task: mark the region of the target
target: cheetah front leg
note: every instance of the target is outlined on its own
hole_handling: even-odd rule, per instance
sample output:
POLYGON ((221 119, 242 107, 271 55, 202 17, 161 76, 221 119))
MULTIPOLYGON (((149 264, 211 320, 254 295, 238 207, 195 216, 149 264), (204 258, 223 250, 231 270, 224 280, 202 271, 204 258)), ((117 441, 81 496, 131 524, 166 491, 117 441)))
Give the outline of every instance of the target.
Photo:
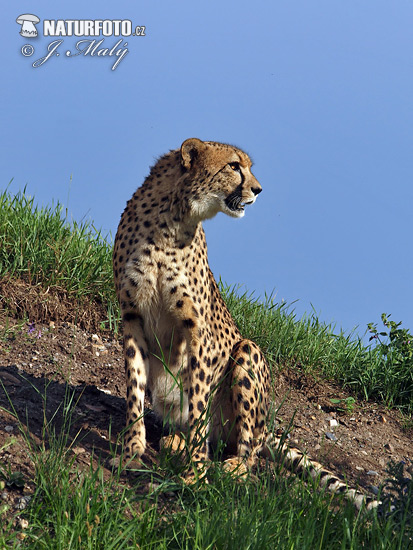
MULTIPOLYGON (((189 451, 191 455, 195 476, 201 470, 208 457, 209 420, 208 415, 210 393, 212 381, 212 376, 210 370, 211 360, 209 356, 210 352, 206 336, 207 332, 198 315, 196 308, 188 297, 183 295, 182 298, 177 297, 177 310, 175 314, 182 328, 182 332, 186 341, 187 363, 186 373, 183 379, 184 386, 188 399, 188 411, 189 451)), ((189 478, 194 475, 188 473, 189 478)))
POLYGON ((144 411, 144 402, 146 382, 149 369, 149 360, 148 347, 143 332, 142 319, 136 312, 127 312, 122 315, 124 330, 124 351, 127 391, 127 397, 126 402, 127 406, 126 419, 125 449, 126 459, 139 458, 143 455, 146 447, 146 435, 143 415, 144 411))

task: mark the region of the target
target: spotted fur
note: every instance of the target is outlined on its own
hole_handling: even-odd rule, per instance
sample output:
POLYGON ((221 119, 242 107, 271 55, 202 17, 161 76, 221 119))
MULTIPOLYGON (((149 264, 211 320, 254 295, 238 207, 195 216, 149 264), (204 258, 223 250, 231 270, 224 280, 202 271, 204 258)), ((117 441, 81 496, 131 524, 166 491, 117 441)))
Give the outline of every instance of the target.
MULTIPOLYGON (((146 446, 145 428, 143 420, 144 397, 146 392, 156 413, 178 428, 189 432, 193 461, 200 469, 208 457, 208 445, 224 441, 228 452, 251 466, 258 453, 269 458, 279 443, 268 435, 265 423, 267 414, 270 385, 269 367, 259 347, 252 341, 243 339, 223 300, 208 264, 205 237, 201 222, 216 215, 220 211, 234 217, 243 217, 245 205, 254 203, 262 188, 251 172, 251 161, 247 154, 234 146, 192 138, 185 141, 180 149, 172 151, 159 159, 144 182, 129 201, 122 215, 116 237, 113 258, 115 283, 123 318, 125 367, 127 380, 127 430, 125 442, 127 456, 142 456, 146 446)), ((281 446, 287 464, 303 475, 320 476, 321 484, 336 492, 344 491, 360 505, 363 497, 357 492, 355 497, 340 480, 317 463, 309 460, 298 450, 281 446)))

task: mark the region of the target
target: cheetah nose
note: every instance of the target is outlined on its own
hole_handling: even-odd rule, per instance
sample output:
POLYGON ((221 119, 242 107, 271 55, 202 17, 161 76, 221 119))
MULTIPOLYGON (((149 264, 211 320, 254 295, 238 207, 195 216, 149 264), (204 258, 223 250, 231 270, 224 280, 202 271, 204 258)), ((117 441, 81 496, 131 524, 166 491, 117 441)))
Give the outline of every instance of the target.
POLYGON ((259 195, 257 194, 261 193, 262 189, 261 187, 254 187, 256 188, 252 188, 252 193, 253 191, 254 195, 259 195))

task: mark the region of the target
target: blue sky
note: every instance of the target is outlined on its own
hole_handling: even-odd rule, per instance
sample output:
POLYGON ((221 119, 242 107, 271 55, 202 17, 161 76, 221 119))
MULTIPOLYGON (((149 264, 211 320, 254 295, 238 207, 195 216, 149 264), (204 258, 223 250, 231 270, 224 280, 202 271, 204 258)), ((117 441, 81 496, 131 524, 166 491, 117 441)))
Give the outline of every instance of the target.
MULTIPOLYGON (((257 296, 274 291, 277 299, 293 303, 298 316, 315 309, 322 319, 348 331, 357 326, 361 336, 369 321, 379 322, 381 312, 391 313, 394 320, 413 330, 412 286, 413 60, 413 2, 313 0, 261 2, 231 1, 123 1, 113 3, 72 1, 64 5, 47 0, 39 2, 16 2, 3 4, 1 47, 1 118, 0 189, 14 177, 10 192, 26 189, 41 205, 60 200, 75 220, 89 219, 113 237, 125 203, 142 182, 154 160, 189 137, 233 143, 248 151, 254 160, 254 172, 264 191, 240 221, 221 215, 205 223, 211 268, 229 284, 241 284, 257 296), (65 56, 66 51, 76 52, 76 42, 86 37, 64 37, 56 55, 36 69, 31 63, 45 56, 54 37, 22 38, 16 19, 22 13, 36 14, 42 21, 36 26, 42 35, 44 19, 127 19, 146 28, 146 37, 123 37, 129 51, 113 72, 114 57, 65 56), (22 56, 21 48, 28 43, 35 48, 32 57, 22 56)), ((120 38, 109 36, 101 47, 112 48, 120 38)))

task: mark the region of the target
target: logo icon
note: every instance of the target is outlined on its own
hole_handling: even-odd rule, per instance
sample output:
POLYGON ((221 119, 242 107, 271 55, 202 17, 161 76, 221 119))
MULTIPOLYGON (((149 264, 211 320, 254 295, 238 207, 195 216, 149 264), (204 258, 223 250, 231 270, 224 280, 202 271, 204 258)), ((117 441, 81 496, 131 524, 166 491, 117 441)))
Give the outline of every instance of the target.
POLYGON ((41 21, 36 15, 28 14, 23 14, 16 19, 16 23, 21 25, 20 35, 27 38, 33 38, 39 36, 35 25, 41 21))

